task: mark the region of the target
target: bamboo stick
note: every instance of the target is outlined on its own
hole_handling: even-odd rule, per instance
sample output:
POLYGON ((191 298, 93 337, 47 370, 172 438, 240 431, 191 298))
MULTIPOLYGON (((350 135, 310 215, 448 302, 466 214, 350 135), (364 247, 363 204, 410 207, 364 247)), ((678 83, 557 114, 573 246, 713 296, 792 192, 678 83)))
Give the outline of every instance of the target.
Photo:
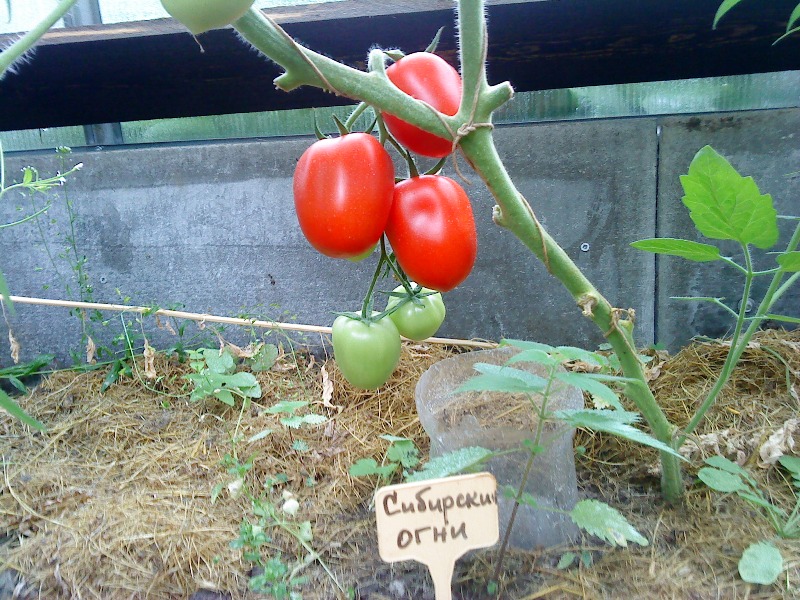
MULTIPOLYGON (((304 332, 309 333, 331 334, 331 327, 281 322, 269 320, 248 319, 165 309, 155 309, 139 306, 38 298, 12 295, 7 298, 15 304, 21 304, 89 310, 128 312, 156 316, 171 317, 205 323, 205 322, 244 326, 251 326, 268 329, 304 332)), ((485 341, 432 337, 423 341, 430 343, 488 349, 497 347, 497 343, 485 341)), ((0 294, 0 302, 7 300, 4 296, 0 294)))

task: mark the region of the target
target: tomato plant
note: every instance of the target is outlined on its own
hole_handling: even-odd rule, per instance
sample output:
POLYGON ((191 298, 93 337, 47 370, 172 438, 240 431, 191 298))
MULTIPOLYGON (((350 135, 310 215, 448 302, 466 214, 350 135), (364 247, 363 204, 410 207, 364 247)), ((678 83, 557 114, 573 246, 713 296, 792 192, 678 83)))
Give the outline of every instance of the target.
POLYGON ((392 320, 385 317, 376 321, 354 318, 347 315, 340 315, 334 321, 332 331, 334 354, 339 369, 350 384, 360 389, 376 389, 387 381, 399 361, 401 346, 400 334, 392 320))
POLYGON ((401 305, 388 315, 395 324, 400 334, 408 339, 419 341, 426 339, 434 335, 441 325, 445 317, 446 311, 441 293, 435 292, 427 288, 420 288, 411 281, 411 286, 415 293, 411 297, 402 285, 395 288, 387 303, 387 311, 399 304, 401 305))
MULTIPOLYGON (((420 52, 407 55, 388 67, 386 73, 389 79, 400 89, 414 98, 423 101, 445 115, 452 116, 457 113, 461 102, 462 81, 458 72, 442 58, 430 52, 420 52)), ((390 132, 403 146, 416 153, 425 156, 439 158, 449 155, 452 149, 452 141, 429 133, 394 116, 384 112, 383 119, 390 132)))
POLYGON ((351 133, 337 138, 323 139, 316 142, 303 153, 296 167, 293 186, 296 213, 301 229, 312 246, 324 255, 335 258, 356 258, 368 252, 376 245, 384 230, 391 206, 394 184, 394 168, 390 157, 376 138, 365 133, 351 133))
POLYGON ((398 183, 395 187, 394 197, 385 232, 399 264, 408 276, 423 286, 442 292, 450 291, 467 278, 471 271, 477 256, 477 234, 470 202, 463 188, 450 178, 436 175, 422 175, 398 183))
POLYGON ((170 15, 187 27, 192 34, 197 35, 211 29, 225 27, 240 18, 250 7, 255 0, 161 0, 161 4, 170 15))

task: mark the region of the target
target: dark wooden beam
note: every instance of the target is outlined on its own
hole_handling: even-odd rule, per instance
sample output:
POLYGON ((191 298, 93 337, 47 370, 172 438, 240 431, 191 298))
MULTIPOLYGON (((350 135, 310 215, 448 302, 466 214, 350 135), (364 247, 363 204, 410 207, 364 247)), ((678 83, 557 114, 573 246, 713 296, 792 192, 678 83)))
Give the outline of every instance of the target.
MULTIPOLYGON (((496 0, 489 3, 489 81, 509 80, 518 91, 742 74, 800 69, 800 34, 773 47, 774 40, 782 34, 796 0, 742 3, 725 18, 717 31, 711 31, 711 21, 720 0, 496 0)), ((170 19, 50 32, 41 43, 32 61, 0 82, 0 130, 8 130, 335 105, 348 101, 308 87, 288 94, 275 90, 272 81, 281 71, 244 45, 231 29, 212 31, 199 37, 202 47, 170 19)), ((440 26, 446 26, 439 52, 454 65, 457 61, 451 0, 411 1, 407 0, 350 0, 343 2, 288 8, 273 13, 291 35, 309 47, 362 69, 367 52, 374 44, 411 51, 424 49, 440 26)))

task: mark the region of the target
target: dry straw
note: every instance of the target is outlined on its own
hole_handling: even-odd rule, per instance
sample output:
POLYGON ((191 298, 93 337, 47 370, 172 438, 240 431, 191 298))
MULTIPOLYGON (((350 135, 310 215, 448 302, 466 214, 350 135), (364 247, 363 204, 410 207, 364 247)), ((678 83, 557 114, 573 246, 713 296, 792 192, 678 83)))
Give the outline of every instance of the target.
MULTIPOLYGON (((233 500, 225 490, 212 505, 211 489, 232 479, 220 464, 230 445, 240 411, 211 400, 188 403, 184 364, 156 354, 156 380, 145 379, 142 360, 133 375, 101 393, 103 372, 59 372, 47 378, 30 396, 19 399, 24 409, 48 425, 46 434, 33 433, 6 416, 0 420, 3 473, 0 482, 0 512, 11 540, 0 547, 2 565, 20 572, 39 598, 184 598, 201 589, 222 591, 234 598, 245 598, 249 567, 229 545, 250 508, 243 496, 233 500)), ((413 564, 383 565, 377 557, 373 516, 368 507, 376 481, 349 477, 348 467, 359 458, 372 457, 381 462, 387 443, 380 434, 406 435, 426 451, 426 438, 417 419, 413 395, 416 382, 427 367, 463 347, 405 343, 399 370, 378 393, 356 391, 345 383, 331 360, 323 365, 334 387, 330 399, 323 394, 323 367, 310 356, 284 353, 272 371, 257 374, 264 394, 242 417, 239 431, 246 439, 268 428, 275 432, 258 441, 238 445, 239 457, 256 461, 246 483, 252 491, 263 489, 264 480, 281 472, 290 476, 285 486, 302 500, 299 518, 313 521, 315 546, 345 585, 357 585, 363 598, 388 599, 390 582, 400 582, 410 598, 425 598, 431 587, 423 568, 413 564), (288 431, 265 408, 286 399, 304 399, 331 419, 319 428, 288 431), (291 450, 297 438, 307 442, 308 452, 291 450)), ((800 550, 795 542, 778 542, 787 564, 784 582, 772 587, 754 588, 737 579, 735 562, 748 543, 771 535, 768 525, 740 500, 690 487, 683 505, 671 508, 660 503, 654 453, 609 437, 580 432, 576 442, 587 449, 578 462, 582 495, 600 498, 619 508, 651 542, 649 547, 611 550, 585 538, 578 547, 512 554, 504 575, 508 598, 789 598, 800 584, 800 550), (592 567, 555 568, 564 550, 588 551, 594 561, 592 567)), ((800 335, 769 332, 758 337, 698 435, 690 474, 715 447, 735 460, 739 451, 774 501, 790 501, 789 489, 777 470, 758 467, 758 444, 799 412, 796 391, 800 369, 800 335)), ((674 357, 655 356, 650 367, 654 391, 671 416, 681 422, 702 398, 727 351, 720 343, 693 344, 674 357)), ((493 554, 486 550, 459 564, 454 586, 461 598, 482 598, 483 581, 493 571, 493 554)), ((305 570, 312 582, 303 594, 307 600, 336 598, 333 585, 314 564, 305 570)), ((276 534, 272 549, 291 561, 298 555, 294 542, 276 534)))

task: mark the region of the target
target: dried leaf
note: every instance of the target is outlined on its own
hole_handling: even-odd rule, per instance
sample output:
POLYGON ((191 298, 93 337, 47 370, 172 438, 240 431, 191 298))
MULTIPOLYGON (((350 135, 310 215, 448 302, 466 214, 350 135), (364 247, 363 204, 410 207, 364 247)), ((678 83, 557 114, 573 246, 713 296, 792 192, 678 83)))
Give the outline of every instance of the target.
POLYGON ((144 370, 146 378, 152 380, 156 379, 157 375, 155 367, 155 350, 145 338, 144 343, 143 357, 144 359, 144 370))
POLYGON ((759 455, 761 462, 761 466, 765 466, 773 464, 777 462, 779 458, 789 453, 795 453, 796 444, 793 436, 800 426, 800 419, 790 419, 784 423, 782 427, 773 433, 769 438, 759 449, 759 455))
POLYGON ((21 347, 19 343, 13 335, 12 331, 9 328, 8 337, 10 345, 10 354, 14 364, 18 364, 20 360, 20 353, 21 347))
POLYGON ((96 361, 95 357, 96 351, 96 346, 91 336, 87 336, 86 357, 87 363, 94 364, 96 361))
POLYGON ((646 369, 646 381, 650 382, 656 379, 661 375, 662 369, 662 362, 650 368, 646 369))
POLYGON ((326 367, 324 365, 321 367, 322 381, 322 405, 327 408, 334 409, 339 413, 343 410, 343 407, 334 405, 331 401, 332 400, 334 387, 332 382, 329 377, 326 367))
POLYGON ((159 315, 155 315, 156 325, 159 329, 167 331, 174 336, 178 336, 176 332, 169 321, 162 322, 159 315))

